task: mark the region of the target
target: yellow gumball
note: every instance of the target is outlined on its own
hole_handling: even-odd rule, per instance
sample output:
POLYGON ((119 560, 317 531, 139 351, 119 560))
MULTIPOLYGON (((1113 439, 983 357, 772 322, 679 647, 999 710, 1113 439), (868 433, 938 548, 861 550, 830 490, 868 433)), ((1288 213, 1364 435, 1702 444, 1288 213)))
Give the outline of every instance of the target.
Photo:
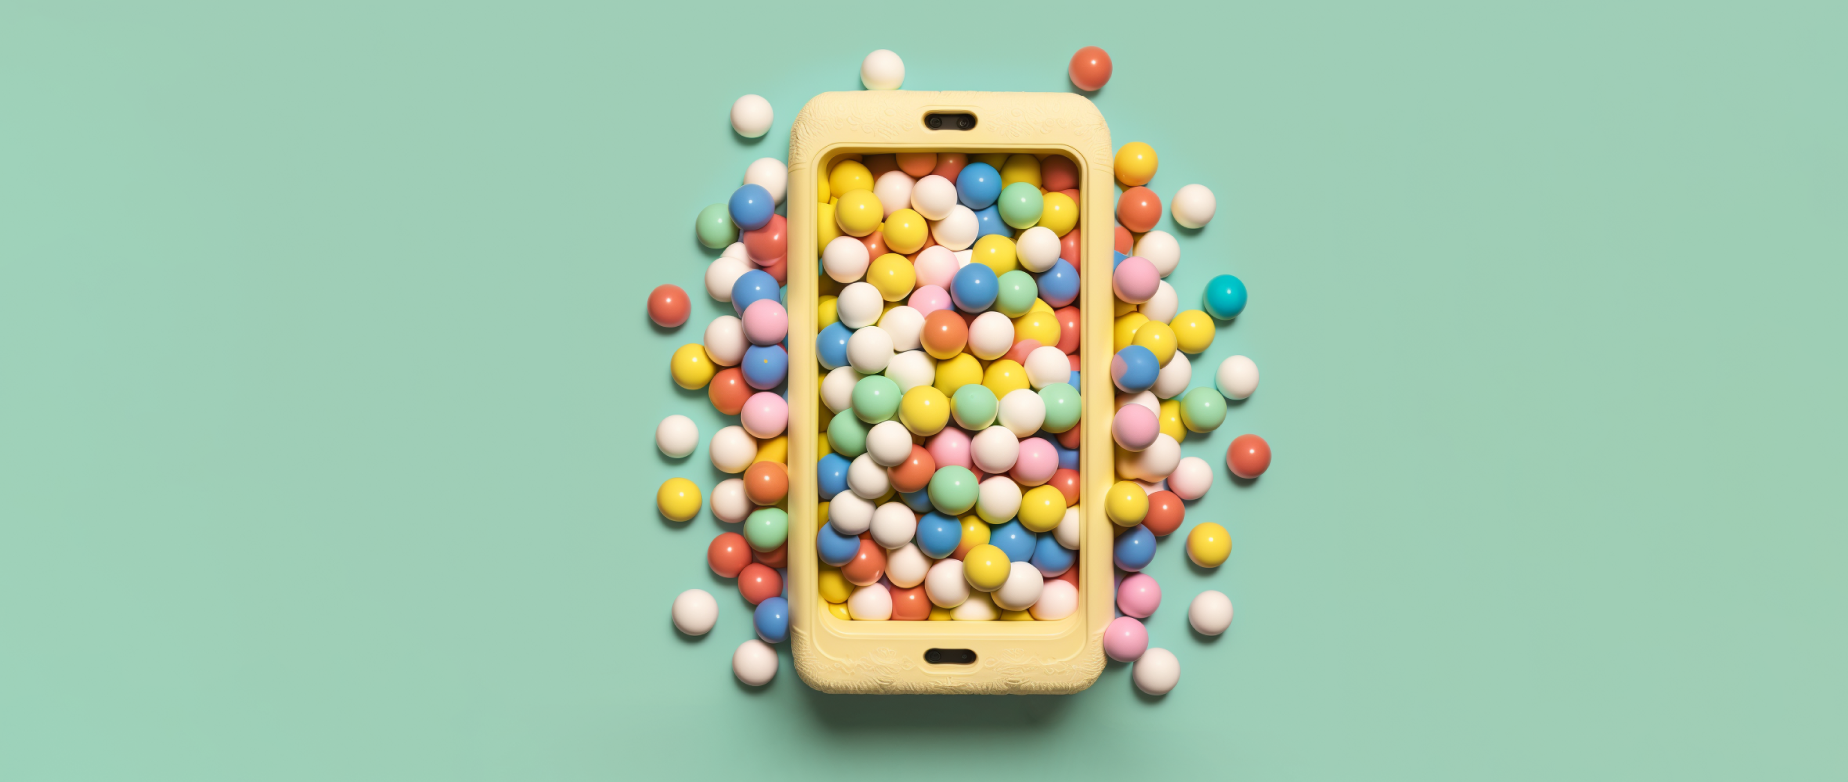
POLYGON ((887 247, 900 254, 908 254, 916 252, 924 246, 928 234, 929 226, 923 217, 912 209, 900 209, 885 218, 883 232, 887 247))
POLYGON ((851 617, 845 603, 827 603, 829 613, 838 618, 844 620, 850 620, 851 617))
POLYGON ((851 594, 852 588, 838 568, 824 565, 819 568, 817 576, 817 592, 827 603, 844 603, 851 594))
POLYGON ((957 549, 952 553, 952 557, 965 554, 977 546, 988 543, 991 538, 992 531, 988 524, 980 519, 977 515, 971 514, 960 518, 962 533, 957 549))
POLYGON ((817 190, 818 202, 824 204, 829 203, 832 197, 832 191, 828 176, 824 175, 818 175, 817 180, 817 190))
POLYGON ((753 463, 766 461, 787 464, 788 444, 788 435, 780 435, 776 437, 761 441, 758 450, 753 459, 753 463))
POLYGON ((1043 209, 1038 225, 1046 227, 1061 237, 1070 232, 1078 224, 1079 212, 1077 204, 1068 196, 1060 192, 1049 192, 1043 196, 1043 209))
POLYGON ((1042 186, 1041 165, 1039 159, 1030 154, 1014 154, 1008 156, 999 170, 1003 188, 1016 182, 1026 182, 1036 187, 1042 186))
POLYGON ((828 511, 830 503, 827 501, 820 501, 817 507, 817 527, 828 524, 828 511))
POLYGON ((1035 621, 1029 610, 1012 611, 1004 610, 1000 612, 999 621, 1035 621))
POLYGON ((690 343, 677 349, 670 360, 670 372, 674 381, 681 387, 691 390, 704 389, 718 370, 700 343, 690 343))
POLYGON ((1057 527, 1064 517, 1067 507, 1063 493, 1052 485, 1041 485, 1027 490, 1023 495, 1017 517, 1023 526, 1036 533, 1046 532, 1057 527))
POLYGON ((1028 311, 1042 311, 1050 313, 1055 312, 1054 308, 1039 298, 1036 298, 1028 311))
POLYGON ((1186 542, 1187 554, 1194 563, 1202 567, 1215 568, 1224 563, 1229 556, 1232 546, 1227 530, 1219 524, 1210 522, 1198 523, 1189 533, 1186 542))
POLYGON ((1148 318, 1138 312, 1131 312, 1116 318, 1113 330, 1113 354, 1120 351, 1131 344, 1136 330, 1144 323, 1148 322, 1148 318))
POLYGON ((679 522, 689 521, 697 515, 702 505, 702 496, 699 487, 688 479, 676 477, 665 481, 657 491, 657 505, 662 515, 672 521, 679 522))
POLYGON ((1117 481, 1108 491, 1105 500, 1106 515, 1114 523, 1123 527, 1132 527, 1142 522, 1148 512, 1149 504, 1147 493, 1140 485, 1132 481, 1117 481))
POLYGON ((829 174, 828 183, 832 196, 844 198, 850 191, 866 191, 870 193, 874 185, 874 179, 867 167, 857 160, 846 160, 837 164, 829 174))
POLYGON ((1005 166, 1007 159, 1011 156, 1007 153, 984 153, 971 156, 971 161, 985 163, 995 168, 997 172, 1005 166))
POLYGON ((1131 344, 1145 347, 1155 354, 1159 365, 1164 367, 1172 360, 1177 348, 1176 335, 1168 324, 1153 320, 1149 320, 1137 327, 1133 335, 1131 344))
POLYGON ((1112 318, 1119 317, 1138 310, 1138 305, 1113 298, 1113 309, 1112 318))
MULTIPOLYGON (((820 432, 817 443, 817 458, 819 459, 833 452, 830 442, 826 434, 826 422, 820 428, 820 432)), ((822 405, 823 421, 831 420, 834 413, 822 405)))
POLYGON ((1011 239, 998 234, 990 234, 977 240, 974 245, 971 261, 988 266, 998 276, 1019 268, 1015 245, 1011 239))
POLYGON ((1160 410, 1158 417, 1160 432, 1173 438, 1177 443, 1184 442, 1188 430, 1182 421, 1180 413, 1181 407, 1178 399, 1169 399, 1160 401, 1160 410))
POLYGON ((835 205, 835 215, 836 223, 844 234, 855 237, 865 237, 878 228, 883 219, 883 208, 875 195, 870 190, 857 190, 843 194, 835 205))
POLYGON ((1141 142, 1129 142, 1119 149, 1114 160, 1114 170, 1116 178, 1124 184, 1132 186, 1146 185, 1157 172, 1158 160, 1155 152, 1148 144, 1141 142))
POLYGON ((933 605, 929 614, 928 621, 951 621, 952 617, 951 610, 933 605))
POLYGON ((817 281, 817 291, 818 295, 838 296, 845 285, 835 280, 823 273, 818 276, 817 281))
POLYGON ((888 302, 900 302, 912 291, 915 281, 915 270, 911 262, 902 255, 894 253, 887 253, 873 260, 866 273, 866 281, 879 291, 883 299, 888 302))
POLYGON ((1060 329, 1057 318, 1052 311, 1035 309, 1013 320, 1015 342, 1027 339, 1034 339, 1044 346, 1057 344, 1060 338, 1060 329))
POLYGON ((933 386, 947 396, 953 395, 957 389, 964 385, 983 382, 983 367, 973 355, 966 353, 960 353, 950 358, 938 361, 933 386))
POLYGON ((921 436, 936 435, 948 423, 950 408, 948 397, 941 391, 932 386, 921 385, 912 388, 901 397, 899 409, 899 421, 912 433, 921 436))
POLYGON ((836 205, 831 203, 824 203, 818 207, 818 234, 817 247, 824 247, 835 238, 843 235, 836 219, 836 205))
POLYGON ((998 400, 1013 391, 1030 387, 1024 368, 1018 363, 1010 359, 1000 359, 991 363, 983 375, 982 384, 990 389, 998 400))
POLYGON ((1178 313, 1169 323, 1174 332, 1179 350, 1189 354, 1199 354, 1210 346, 1216 334, 1216 327, 1211 317, 1199 310, 1189 310, 1178 313))
POLYGON ((832 295, 824 295, 819 298, 817 310, 817 329, 823 329, 838 321, 837 297, 832 295))
POLYGON ((986 592, 991 592, 1001 587, 1006 581, 1010 571, 1010 564, 1004 552, 996 546, 984 543, 976 546, 967 552, 963 560, 963 568, 966 579, 973 588, 986 592))

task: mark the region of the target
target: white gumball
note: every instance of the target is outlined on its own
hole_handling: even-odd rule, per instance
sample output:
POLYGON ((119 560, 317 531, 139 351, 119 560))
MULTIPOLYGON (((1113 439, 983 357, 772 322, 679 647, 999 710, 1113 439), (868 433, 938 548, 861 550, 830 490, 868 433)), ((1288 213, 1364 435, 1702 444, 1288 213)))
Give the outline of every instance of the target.
POLYGON ((1203 497, 1211 487, 1213 480, 1213 471, 1209 463, 1200 457, 1188 456, 1179 460, 1175 469, 1168 477, 1167 482, 1170 490, 1183 500, 1190 501, 1203 497))
POLYGON ((974 591, 969 594, 966 600, 951 610, 952 619, 958 621, 991 621, 997 619, 999 615, 989 594, 981 591, 974 591))
POLYGON ((750 345, 739 318, 729 315, 720 315, 711 321, 704 332, 703 343, 709 358, 718 366, 737 366, 750 345))
POLYGON ((671 615, 673 623, 679 631, 687 635, 700 636, 709 632, 715 626, 719 611, 716 599, 709 593, 700 589, 689 589, 679 594, 673 602, 671 610, 671 615))
POLYGON ((1184 186, 1177 191, 1171 202, 1171 214, 1175 222, 1186 228, 1197 229, 1205 226, 1210 222, 1216 212, 1216 199, 1211 190, 1202 185, 1190 184, 1184 186))
POLYGON ((915 180, 903 171, 893 170, 880 175, 875 182, 873 190, 874 195, 881 203, 884 217, 889 217, 893 212, 909 207, 915 180))
POLYGON ((888 420, 875 425, 868 431, 866 438, 866 453, 876 465, 888 468, 897 466, 905 462, 910 456, 913 442, 910 432, 903 424, 896 420, 888 420))
POLYGON ((1018 437, 1024 438, 1037 432, 1044 422, 1045 414, 1045 402, 1039 395, 1030 389, 1017 389, 1010 392, 998 402, 997 423, 1018 437))
POLYGON ((998 358, 1006 353, 1013 345, 1014 331, 1012 321, 1000 312, 991 310, 978 316, 969 324, 968 350, 979 359, 986 361, 998 358))
POLYGON ((1197 595, 1190 604, 1188 612, 1188 620, 1193 629, 1203 635, 1214 636, 1222 634, 1229 626, 1233 619, 1234 609, 1231 601, 1224 593, 1214 590, 1206 590, 1197 595))
POLYGON ((722 472, 734 474, 745 472, 755 457, 759 444, 740 426, 734 425, 722 428, 714 434, 709 444, 709 452, 713 465, 722 472))
POLYGON ((751 639, 742 643, 734 653, 732 660, 733 672, 740 681, 749 686, 761 686, 773 680, 778 670, 778 658, 774 647, 758 639, 751 639))
POLYGON ((1179 302, 1178 292, 1165 280, 1158 282, 1158 290, 1149 300, 1138 307, 1138 311, 1150 319, 1167 323, 1173 320, 1178 312, 1179 302))
POLYGON ((972 262, 973 254, 973 249, 966 249, 953 253, 957 260, 959 269, 968 265, 972 262))
POLYGON ((911 350, 894 355, 883 374, 897 385, 901 394, 905 393, 918 386, 931 385, 934 381, 936 365, 936 360, 922 350, 911 350))
MULTIPOLYGON (((750 259, 748 250, 742 242, 734 242, 726 247, 721 253, 721 257, 733 258, 737 260, 749 262, 750 259)), ((730 288, 728 284, 727 288, 728 292, 730 288)))
POLYGON ((1011 562, 1008 577, 1001 587, 993 592, 993 597, 997 606, 1010 611, 1026 610, 1034 605, 1041 597, 1045 579, 1036 567, 1025 561, 1011 562))
POLYGON ((1135 243, 1134 254, 1149 260, 1156 268, 1162 277, 1167 277, 1176 269, 1180 256, 1180 247, 1177 240, 1169 233, 1159 230, 1151 230, 1146 233, 1135 243))
POLYGON ((1082 520, 1077 507, 1070 507, 1066 512, 1059 524, 1053 531, 1057 543, 1062 547, 1076 551, 1080 545, 1082 520))
POLYGON ((698 425, 686 416, 675 414, 662 419, 657 426, 655 437, 657 446, 662 453, 672 458, 680 458, 688 456, 696 450, 699 437, 698 425))
POLYGON ((1069 382, 1071 373, 1070 358, 1055 346, 1042 346, 1031 351, 1026 358, 1024 368, 1029 382, 1033 388, 1040 389, 1052 384, 1069 382))
POLYGON ((821 259, 823 269, 831 279, 841 283, 851 283, 861 279, 865 274, 871 260, 867 246, 858 239, 848 236, 837 236, 824 247, 821 259))
POLYGON ((1049 579, 1044 582, 1040 598, 1032 605, 1031 614, 1036 620, 1051 621, 1063 619, 1075 613, 1078 605, 1078 590, 1069 582, 1059 579, 1049 579))
POLYGON ((1181 457, 1179 443, 1172 437, 1166 434, 1158 434, 1153 444, 1141 451, 1117 450, 1115 462, 1118 474, 1130 478, 1152 483, 1162 481, 1176 468, 1181 457))
POLYGON ((957 194, 954 183, 939 175, 930 174, 916 181, 911 190, 911 207, 927 220, 934 221, 941 220, 948 216, 957 203, 957 194))
POLYGON ((986 518, 1001 520, 1013 519, 1018 513, 1022 499, 1021 487, 1008 476, 997 475, 982 482, 978 488, 977 507, 986 518))
POLYGON ((713 488, 710 506, 713 514, 719 521, 729 523, 742 523, 757 508, 750 500, 742 479, 731 478, 720 482, 713 488))
MULTIPOLYGON (((924 582, 931 567, 931 561, 912 543, 905 543, 888 555, 885 573, 887 578, 896 586, 902 589, 913 588, 924 582)), ((875 530, 875 540, 879 536, 875 530)))
POLYGON ((1160 369, 1155 383, 1148 391, 1159 399, 1170 399, 1180 395, 1186 391, 1192 379, 1191 362, 1184 353, 1176 351, 1168 364, 1160 369))
POLYGON ((827 516, 831 525, 841 535, 856 536, 869 530, 876 510, 872 502, 850 491, 838 493, 829 503, 827 516))
POLYGON ((851 406, 851 394, 856 384, 863 376, 849 367, 842 366, 831 370, 821 382, 820 394, 823 402, 832 412, 839 413, 848 410, 851 406))
POLYGON ((1220 393, 1230 399, 1237 400, 1246 399, 1254 393, 1259 384, 1259 370, 1250 358, 1240 355, 1234 355, 1222 361, 1215 375, 1215 382, 1220 393))
POLYGON ((847 355, 849 364, 854 370, 866 374, 875 374, 883 371, 894 355, 893 339, 887 332, 876 326, 868 326, 854 331, 847 342, 847 355))
POLYGON ((1131 394, 1119 394, 1115 397, 1113 410, 1119 409, 1126 404, 1141 404, 1157 415, 1159 421, 1160 411, 1160 401, 1149 389, 1131 394))
POLYGON ((880 49, 869 54, 864 58, 861 68, 861 79, 865 87, 870 90, 895 90, 901 88, 905 74, 904 63, 898 55, 890 50, 880 49))
POLYGON ((1049 270, 1060 257, 1061 243, 1060 237, 1049 228, 1042 226, 1034 226, 1023 232, 1016 242, 1016 254, 1021 265, 1031 272, 1040 273, 1049 270))
POLYGON ((945 558, 931 566, 925 580, 926 595, 936 606, 948 609, 957 607, 969 598, 970 588, 965 579, 962 561, 945 558))
POLYGON ((850 329, 860 329, 874 324, 883 312, 885 302, 877 289, 867 282, 854 282, 845 286, 838 296, 836 304, 840 322, 850 329))
POLYGON ((1135 480, 1134 482, 1141 486, 1146 494, 1153 494, 1159 491, 1163 491, 1167 489, 1166 481, 1135 480))
POLYGON ((848 473, 848 486, 853 494, 870 501, 883 496, 890 488, 889 476, 885 469, 874 462, 869 454, 862 454, 851 461, 848 473))
POLYGON ((731 125, 738 134, 747 138, 755 138, 763 136, 772 126, 774 119, 774 110, 770 103, 760 95, 748 94, 737 99, 732 106, 730 114, 731 125))
POLYGON ((979 221, 974 212, 967 207, 957 203, 944 218, 930 224, 932 235, 939 244, 954 252, 966 251, 973 245, 979 234, 979 221))
POLYGON ((1180 667, 1177 658, 1168 650, 1160 648, 1148 648, 1133 665, 1132 679, 1136 687, 1146 694, 1156 696, 1165 695, 1177 685, 1180 674, 1180 667))
POLYGON ((850 595, 847 605, 850 616, 856 620, 882 621, 891 619, 893 602, 889 592, 882 584, 875 583, 870 585, 856 588, 850 595))
MULTIPOLYGON (((893 501, 881 505, 876 509, 870 531, 874 542, 887 550, 903 547, 912 541, 915 534, 917 523, 917 514, 902 502, 893 501)), ((894 583, 905 589, 916 585, 917 581, 922 579, 924 568, 919 568, 918 578, 909 584, 898 584, 898 579, 893 579, 894 583)), ((890 570, 890 561, 888 561, 888 575, 890 570)))
POLYGON ((787 189, 788 173, 786 164, 778 159, 766 157, 754 161, 747 167, 743 180, 743 184, 756 184, 762 186, 769 192, 776 203, 780 204, 784 202, 787 189))
POLYGON ((885 311, 878 321, 878 327, 889 334, 893 343, 893 349, 900 352, 915 350, 921 348, 921 335, 926 317, 916 309, 907 305, 900 305, 885 311))
POLYGON ((739 277, 754 267, 747 259, 722 255, 710 263, 704 277, 704 283, 711 298, 721 302, 730 302, 732 288, 739 277))
POLYGON ((1017 460, 1019 451, 1019 437, 1005 427, 991 426, 980 431, 970 440, 970 455, 975 466, 985 473, 998 474, 1005 473, 1012 468, 1017 460))

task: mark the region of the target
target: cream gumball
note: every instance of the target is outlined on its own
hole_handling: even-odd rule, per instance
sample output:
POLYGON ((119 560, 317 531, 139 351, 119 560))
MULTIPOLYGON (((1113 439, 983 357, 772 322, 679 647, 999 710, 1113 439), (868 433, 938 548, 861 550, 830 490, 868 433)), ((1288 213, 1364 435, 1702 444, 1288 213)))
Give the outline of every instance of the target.
POLYGON ((692 454, 697 447, 699 437, 698 425, 685 415, 669 415, 657 425, 655 436, 657 446, 660 451, 671 458, 682 458, 692 454))

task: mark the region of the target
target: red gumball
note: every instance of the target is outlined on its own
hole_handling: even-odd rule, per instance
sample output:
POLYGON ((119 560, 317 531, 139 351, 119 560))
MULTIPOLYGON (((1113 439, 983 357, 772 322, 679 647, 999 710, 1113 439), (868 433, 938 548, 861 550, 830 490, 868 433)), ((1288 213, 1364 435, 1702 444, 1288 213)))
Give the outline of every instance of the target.
POLYGON ((1079 353, 1074 352, 1068 355, 1068 362, 1072 372, 1082 372, 1082 359, 1079 353))
POLYGON ((1113 64, 1108 54, 1101 48, 1094 46, 1086 46, 1077 51, 1071 59, 1068 70, 1071 82, 1080 89, 1086 91, 1095 91, 1101 89, 1112 78, 1113 64))
POLYGON ((1081 438, 1081 432, 1083 425, 1082 420, 1079 425, 1072 428, 1062 433, 1058 433, 1057 438, 1061 446, 1065 448, 1074 450, 1078 449, 1081 438))
POLYGON ((1004 354, 1003 358, 1011 360, 1024 366, 1028 355, 1034 350, 1042 346, 1038 340, 1030 338, 1026 338, 1018 341, 1004 354))
POLYGON ((746 402, 757 391, 748 385, 741 370, 736 367, 729 367, 716 373, 708 386, 709 399, 717 411, 724 415, 738 415, 746 402))
POLYGON ((1265 439, 1253 434, 1243 434, 1234 439, 1228 448, 1226 460, 1231 472, 1239 478, 1255 479, 1267 470, 1271 461, 1271 451, 1265 439))
POLYGON ((1042 186, 1048 191, 1065 191, 1077 188, 1079 181, 1079 172, 1077 166, 1070 158, 1054 153, 1041 161, 1042 186))
POLYGON ((751 261, 760 266, 766 266, 786 256, 787 244, 786 220, 783 216, 773 214, 768 223, 757 229, 744 231, 741 236, 741 240, 751 261))
POLYGON ((745 538, 740 534, 733 532, 724 532, 714 538, 710 544, 707 553, 709 565, 715 574, 727 578, 735 578, 752 560, 752 553, 745 538))
POLYGON ((1185 516, 1185 507, 1178 495, 1165 489, 1148 494, 1149 508, 1142 524, 1158 537, 1171 534, 1183 524, 1185 516))
POLYGON ((763 271, 770 274, 780 287, 787 284, 787 261, 786 257, 781 257, 776 259, 771 263, 761 267, 763 271))
POLYGON ((953 183, 957 180, 961 170, 968 164, 967 154, 962 153, 940 153, 937 157, 937 162, 930 174, 941 176, 953 183))
POLYGON ((776 570, 764 564, 754 562, 745 566, 739 574, 737 584, 741 597, 754 606, 769 598, 781 595, 783 586, 781 577, 776 570))
POLYGON ((1079 502, 1080 492, 1080 475, 1076 470, 1060 468, 1054 474, 1048 483, 1058 489, 1064 497, 1068 507, 1076 506, 1079 502))
POLYGON ((786 497, 788 492, 789 480, 786 467, 781 463, 768 460, 752 463, 744 475, 745 491, 748 498, 756 505, 765 506, 775 505, 786 497))
POLYGON ((648 316, 655 324, 667 328, 676 328, 685 323, 690 315, 690 302, 684 290, 672 284, 664 284, 655 288, 650 294, 647 301, 648 316))
POLYGON ((1079 587, 1079 567, 1075 562, 1072 567, 1055 577, 1056 580, 1064 580, 1071 584, 1075 587, 1079 587))
MULTIPOLYGON (((1114 231, 1114 251, 1127 254, 1133 254, 1133 236, 1130 229, 1122 225, 1116 225, 1114 231)), ((1121 201, 1118 208, 1121 209, 1121 201)))
POLYGON ((1127 233, 1142 233, 1152 229, 1162 217, 1162 204, 1158 196, 1146 187, 1136 186, 1124 191, 1118 201, 1116 216, 1121 225, 1117 237, 1117 252, 1131 253, 1133 248, 1127 233), (1127 232, 1120 230, 1127 227, 1127 232))
POLYGON ((1080 348, 1081 322, 1081 313, 1078 307, 1068 306, 1055 311, 1055 318, 1060 328, 1060 334, 1057 345, 1058 349, 1067 354, 1075 356, 1080 348))
POLYGON ((787 541, 770 552, 753 552, 753 557, 755 561, 772 568, 782 568, 787 567, 787 541))
POLYGON ((870 174, 875 180, 885 173, 895 170, 899 170, 899 165, 896 154, 866 155, 861 162, 866 166, 870 174))
POLYGON ((892 620, 901 621, 920 621, 928 619, 932 605, 922 585, 906 589, 889 588, 893 605, 892 620))
POLYGON ((1068 263, 1082 276, 1080 260, 1081 256, 1081 229, 1075 227, 1061 238, 1060 258, 1068 263))
POLYGON ((868 537, 863 537, 858 550, 852 560, 840 568, 845 579, 857 586, 866 586, 877 582, 883 574, 887 559, 885 550, 868 537))

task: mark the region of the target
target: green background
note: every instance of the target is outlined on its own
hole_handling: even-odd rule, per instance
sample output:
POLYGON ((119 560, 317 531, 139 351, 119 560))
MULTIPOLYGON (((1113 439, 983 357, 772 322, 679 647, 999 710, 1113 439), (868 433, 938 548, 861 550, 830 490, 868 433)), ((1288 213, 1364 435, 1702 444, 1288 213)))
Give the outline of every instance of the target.
MULTIPOLYGON (((1848 776, 1848 574, 1842 490, 1843 290, 1848 262, 1847 14, 1840 3, 1260 4, 930 4, 886 6, 364 3, 19 4, 0 9, 0 778, 39 779, 289 779, 996 778, 1005 771, 1082 778, 1142 773, 1262 779, 1804 779, 1848 776), (1194 571, 1170 542, 1151 567, 1169 596, 1150 633, 1182 660, 1182 684, 1164 699, 1138 696, 1120 664, 1077 697, 990 698, 833 697, 807 690, 788 667, 761 692, 734 682, 728 656, 750 634, 746 605, 702 564, 713 518, 672 526, 653 513, 652 490, 671 474, 714 483, 705 450, 677 465, 652 449, 651 427, 672 411, 718 426, 703 397, 671 386, 665 360, 701 327, 655 332, 642 315, 645 290, 670 281, 698 294, 706 252, 691 240, 692 215, 726 196, 752 158, 785 155, 788 123, 815 92, 856 88, 859 58, 876 47, 901 53, 910 89, 1063 90, 1066 58, 1093 42, 1115 56, 1116 77, 1097 97, 1117 143, 1142 139, 1160 152, 1159 195, 1198 181, 1218 193, 1218 218, 1184 243, 1175 285, 1191 301, 1209 276, 1231 270, 1250 284, 1253 304, 1200 361, 1250 354, 1265 381, 1219 432, 1184 446, 1216 463, 1233 434, 1260 432, 1276 450, 1273 470, 1248 488, 1220 480, 1189 516, 1226 522, 1238 547, 1219 572, 1194 571), (668 626, 671 597, 693 586, 720 597, 718 629, 693 641, 668 626), (1239 618, 1217 641, 1186 629, 1185 601, 1209 586, 1232 595, 1239 618), (725 123, 730 101, 750 91, 777 107, 770 138, 743 141, 725 123)), ((721 310, 698 295, 694 325, 721 310)))

